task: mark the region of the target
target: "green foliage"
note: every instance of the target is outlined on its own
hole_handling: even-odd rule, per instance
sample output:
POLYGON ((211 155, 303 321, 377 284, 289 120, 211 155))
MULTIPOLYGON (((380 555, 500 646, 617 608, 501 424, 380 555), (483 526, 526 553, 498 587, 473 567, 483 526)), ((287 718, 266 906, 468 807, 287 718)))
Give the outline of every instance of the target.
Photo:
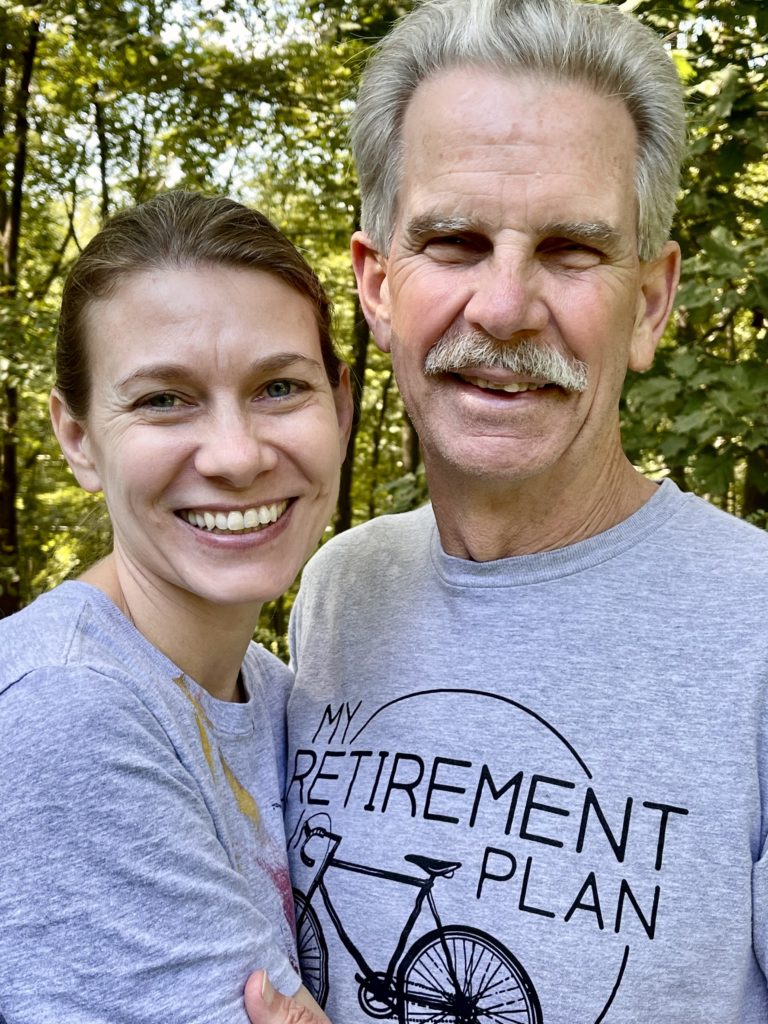
MULTIPOLYGON (((260 206, 304 249, 333 294, 340 349, 361 375, 360 417, 349 496, 350 522, 414 506, 425 498, 425 485, 386 357, 372 346, 360 325, 346 246, 359 211, 345 129, 358 75, 372 43, 412 4, 393 0, 287 0, 260 4, 242 0, 102 0, 97 4, 49 0, 0 6, 0 226, 6 246, 0 284, 0 424, 5 474, 12 451, 17 477, 11 502, 18 517, 18 538, 0 553, 0 594, 16 585, 22 602, 107 551, 110 531, 100 502, 77 489, 51 438, 47 417, 56 305, 63 273, 107 213, 176 185, 223 191, 260 206), (22 201, 17 260, 11 267, 9 243, 13 198, 19 189, 22 201), (25 107, 24 74, 33 35, 37 43, 25 107)), ((648 471, 667 475, 764 526, 768 518, 768 336, 768 249, 764 242, 768 225, 768 105, 766 101, 768 6, 760 0, 628 0, 623 5, 666 35, 685 82, 691 115, 691 154, 676 231, 686 259, 679 303, 652 372, 629 379, 623 404, 624 440, 633 460, 648 471)), ((266 610, 259 635, 282 654, 290 596, 266 610)), ((0 549, 4 530, 0 500, 0 549)))
POLYGON ((766 316, 768 312, 768 251, 764 245, 768 223, 768 168, 765 161, 768 144, 768 8, 761 2, 681 2, 659 5, 644 1, 633 5, 635 12, 672 38, 684 76, 691 117, 691 157, 684 183, 676 232, 684 254, 683 278, 675 314, 652 371, 627 383, 623 435, 631 455, 640 465, 658 468, 727 509, 762 522, 768 513, 768 416, 765 397, 768 392, 766 316))

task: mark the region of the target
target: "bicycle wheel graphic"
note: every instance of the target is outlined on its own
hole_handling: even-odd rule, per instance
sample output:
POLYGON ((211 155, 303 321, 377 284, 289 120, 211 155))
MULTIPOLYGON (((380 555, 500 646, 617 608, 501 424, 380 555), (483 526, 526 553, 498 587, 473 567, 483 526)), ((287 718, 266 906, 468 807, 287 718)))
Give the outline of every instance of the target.
POLYGON ((508 950, 489 934, 467 926, 450 926, 428 933, 419 939, 406 954, 398 971, 398 1008, 399 1024, 486 1024, 491 1021, 501 1024, 542 1024, 542 1012, 538 997, 524 968, 508 950))
POLYGON ((294 887, 293 892, 296 913, 297 931, 297 944, 303 982, 310 993, 321 1007, 325 1006, 328 994, 328 952, 323 933, 314 908, 308 904, 302 892, 294 887))

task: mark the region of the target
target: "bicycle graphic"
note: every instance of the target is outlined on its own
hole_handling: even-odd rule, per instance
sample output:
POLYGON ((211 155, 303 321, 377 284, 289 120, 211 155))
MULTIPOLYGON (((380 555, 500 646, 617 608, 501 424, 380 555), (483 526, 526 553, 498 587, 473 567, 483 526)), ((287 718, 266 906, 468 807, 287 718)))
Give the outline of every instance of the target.
POLYGON ((339 859, 336 854, 343 838, 327 829, 303 823, 300 855, 304 864, 318 869, 305 894, 296 889, 297 938, 304 982, 318 1003, 324 1007, 328 996, 328 949, 319 919, 311 901, 319 891, 331 923, 360 970, 354 976, 359 985, 358 998, 364 1012, 372 1018, 394 1018, 401 1024, 480 1024, 487 1021, 503 1024, 543 1024, 540 1002, 528 974, 516 958, 494 937, 471 926, 442 924, 432 891, 438 878, 450 879, 462 863, 437 860, 416 854, 406 855, 404 859, 424 872, 424 877, 389 871, 339 859), (385 970, 375 971, 350 939, 324 881, 330 868, 389 880, 417 888, 414 907, 404 925, 385 970), (411 934, 426 903, 436 925, 408 946, 411 934), (323 854, 313 856, 308 847, 323 840, 323 854))

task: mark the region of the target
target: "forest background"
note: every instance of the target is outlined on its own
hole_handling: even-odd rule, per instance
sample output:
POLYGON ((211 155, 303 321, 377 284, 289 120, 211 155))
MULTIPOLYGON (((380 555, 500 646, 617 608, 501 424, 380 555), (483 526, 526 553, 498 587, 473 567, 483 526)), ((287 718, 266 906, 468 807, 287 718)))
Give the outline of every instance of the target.
MULTIPOLYGON (((79 490, 56 448, 47 417, 57 305, 66 269, 108 214, 174 186, 224 192, 264 210, 304 251, 328 287, 336 307, 336 336, 357 380, 358 409, 332 534, 382 513, 411 509, 427 496, 416 437, 402 410, 388 360, 373 345, 356 301, 347 242, 357 222, 358 200, 345 131, 357 80, 370 47, 411 4, 388 0, 150 0, 46 0, 40 3, 0 1, 0 589, 0 615, 10 613, 109 550, 109 525, 100 501, 79 490)), ((761 0, 628 0, 620 5, 664 34, 686 86, 692 147, 674 233, 684 253, 683 282, 673 317, 651 372, 629 378, 622 402, 623 437, 630 459, 649 474, 668 477, 735 514, 768 528, 768 99, 768 4, 761 0)), ((267 607, 258 637, 282 654, 290 596, 267 607)))

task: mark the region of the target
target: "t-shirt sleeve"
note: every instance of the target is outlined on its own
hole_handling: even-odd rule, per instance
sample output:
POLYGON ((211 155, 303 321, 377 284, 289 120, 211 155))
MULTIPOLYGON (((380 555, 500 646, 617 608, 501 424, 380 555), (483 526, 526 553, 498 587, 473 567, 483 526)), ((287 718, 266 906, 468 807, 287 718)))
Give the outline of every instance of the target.
MULTIPOLYGON (((289 664, 294 676, 298 671, 301 649, 303 608, 305 591, 300 588, 291 610, 289 621, 288 637, 289 647, 289 664)), ((309 584, 303 581, 302 587, 307 588, 309 584)))
POLYGON ((768 979, 768 848, 764 848, 760 858, 753 866, 753 940, 756 956, 765 978, 768 979))
POLYGON ((765 745, 761 745, 759 771, 762 800, 762 809, 761 846, 758 858, 753 865, 752 874, 752 897, 753 943, 755 954, 767 987, 768 984, 768 814, 766 797, 768 793, 768 758, 765 751, 765 745))
POLYGON ((293 672, 285 663, 259 645, 252 643, 248 650, 245 665, 248 675, 248 687, 261 702, 268 719, 273 740, 279 788, 282 794, 285 780, 285 766, 287 754, 287 734, 286 711, 288 699, 294 680, 293 672))
POLYGON ((69 668, 36 672, 12 686, 0 699, 0 1013, 14 1024, 161 1024, 248 1024, 241 995, 248 973, 259 966, 267 969, 277 989, 293 993, 301 983, 280 947, 275 929, 249 898, 248 885, 222 847, 197 782, 184 766, 165 730, 133 691, 93 670, 69 668))

